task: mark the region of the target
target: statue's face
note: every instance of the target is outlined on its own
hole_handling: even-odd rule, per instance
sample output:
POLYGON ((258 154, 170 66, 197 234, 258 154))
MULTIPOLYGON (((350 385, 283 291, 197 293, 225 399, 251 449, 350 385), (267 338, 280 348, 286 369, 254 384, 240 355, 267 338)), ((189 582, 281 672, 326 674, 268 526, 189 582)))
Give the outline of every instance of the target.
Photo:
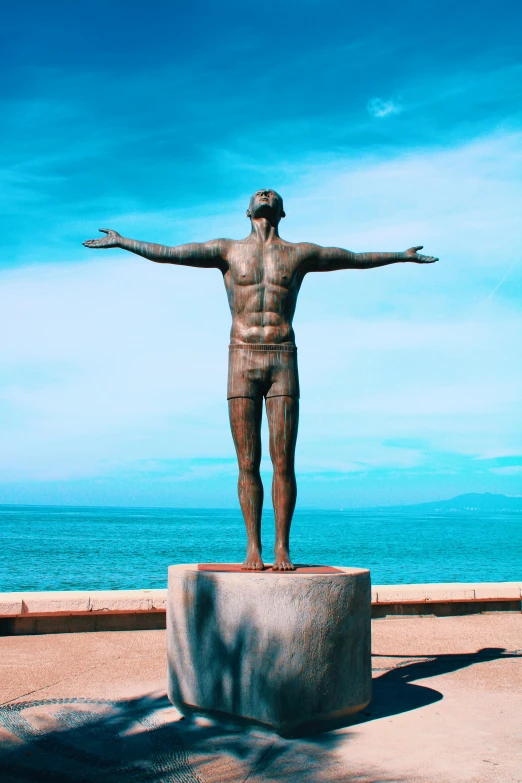
POLYGON ((278 222, 285 214, 283 208, 283 201, 280 195, 273 190, 265 189, 255 192, 250 200, 249 207, 246 213, 248 217, 253 218, 267 216, 274 217, 274 212, 278 222))

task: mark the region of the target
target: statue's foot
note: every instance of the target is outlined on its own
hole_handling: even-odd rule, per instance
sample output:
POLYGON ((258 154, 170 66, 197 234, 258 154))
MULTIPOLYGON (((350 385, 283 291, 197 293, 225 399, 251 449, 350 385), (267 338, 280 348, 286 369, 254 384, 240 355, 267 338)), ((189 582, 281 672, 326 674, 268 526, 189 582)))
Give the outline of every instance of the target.
POLYGON ((254 549, 252 550, 247 550, 247 555, 245 560, 241 567, 243 571, 244 570, 253 570, 260 571, 264 570, 264 564, 259 550, 254 549))
POLYGON ((276 556, 272 568, 273 571, 292 571, 296 569, 292 562, 290 558, 288 550, 285 548, 279 549, 281 550, 276 550, 275 554, 276 556))

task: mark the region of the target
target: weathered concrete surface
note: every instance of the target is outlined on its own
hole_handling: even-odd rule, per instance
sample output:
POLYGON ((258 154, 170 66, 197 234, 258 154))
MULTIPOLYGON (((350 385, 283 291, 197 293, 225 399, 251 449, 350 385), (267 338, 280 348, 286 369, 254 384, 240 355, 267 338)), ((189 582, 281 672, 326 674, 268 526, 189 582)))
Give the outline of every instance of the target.
POLYGON ((198 713, 259 723, 271 728, 285 737, 308 734, 343 724, 346 717, 364 708, 371 699, 371 668, 370 575, 368 570, 339 568, 336 573, 293 573, 202 571, 196 565, 170 566, 167 610, 168 694, 173 704, 184 714, 198 713))
POLYGON ((227 731, 184 719, 168 703, 165 692, 165 631, 150 631, 70 634, 0 638, 0 722, 0 780, 4 783, 47 780, 71 783, 102 780, 109 783, 135 780, 186 783, 363 783, 388 781, 414 783, 511 783, 522 780, 522 728, 519 715, 522 698, 522 617, 511 612, 461 617, 381 619, 373 622, 373 700, 351 727, 307 740, 284 740, 268 733, 227 731), (57 699, 93 700, 59 705, 57 699))

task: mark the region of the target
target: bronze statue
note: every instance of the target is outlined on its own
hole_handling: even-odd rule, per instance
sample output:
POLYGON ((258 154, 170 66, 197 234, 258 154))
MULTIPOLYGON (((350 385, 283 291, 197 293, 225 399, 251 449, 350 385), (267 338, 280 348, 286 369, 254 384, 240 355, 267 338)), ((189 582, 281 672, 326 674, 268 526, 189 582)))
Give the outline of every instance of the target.
POLYGON ((270 435, 270 455, 274 466, 272 494, 276 526, 274 571, 294 571, 289 552, 289 531, 296 501, 296 485, 294 459, 298 426, 299 390, 296 349, 292 324, 298 294, 305 274, 346 269, 367 269, 400 262, 433 263, 439 259, 417 253, 423 246, 413 247, 403 252, 373 253, 357 253, 334 247, 323 247, 305 242, 296 244, 283 240, 278 233, 279 222, 285 215, 282 198, 274 190, 259 190, 251 197, 247 213, 251 223, 251 233, 243 240, 220 239, 171 247, 128 239, 109 229, 99 229, 108 236, 82 243, 89 248, 122 248, 157 262, 218 269, 222 272, 232 315, 232 322, 229 357, 228 396, 230 422, 239 465, 238 494, 246 526, 248 542, 244 570, 262 570, 264 566, 261 555, 261 515, 263 500, 263 486, 260 478, 262 401, 264 396, 270 435))

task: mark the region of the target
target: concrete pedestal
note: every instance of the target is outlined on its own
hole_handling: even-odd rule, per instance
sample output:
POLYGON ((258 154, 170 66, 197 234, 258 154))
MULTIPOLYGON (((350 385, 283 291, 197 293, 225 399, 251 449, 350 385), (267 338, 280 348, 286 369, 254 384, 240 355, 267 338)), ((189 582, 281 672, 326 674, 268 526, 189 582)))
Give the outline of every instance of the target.
POLYGON ((342 725, 347 716, 364 708, 371 699, 370 574, 368 570, 340 568, 302 568, 290 573, 240 571, 238 566, 183 565, 170 567, 167 606, 168 688, 170 701, 184 714, 194 713, 266 725, 283 736, 300 736, 327 730, 342 725))

